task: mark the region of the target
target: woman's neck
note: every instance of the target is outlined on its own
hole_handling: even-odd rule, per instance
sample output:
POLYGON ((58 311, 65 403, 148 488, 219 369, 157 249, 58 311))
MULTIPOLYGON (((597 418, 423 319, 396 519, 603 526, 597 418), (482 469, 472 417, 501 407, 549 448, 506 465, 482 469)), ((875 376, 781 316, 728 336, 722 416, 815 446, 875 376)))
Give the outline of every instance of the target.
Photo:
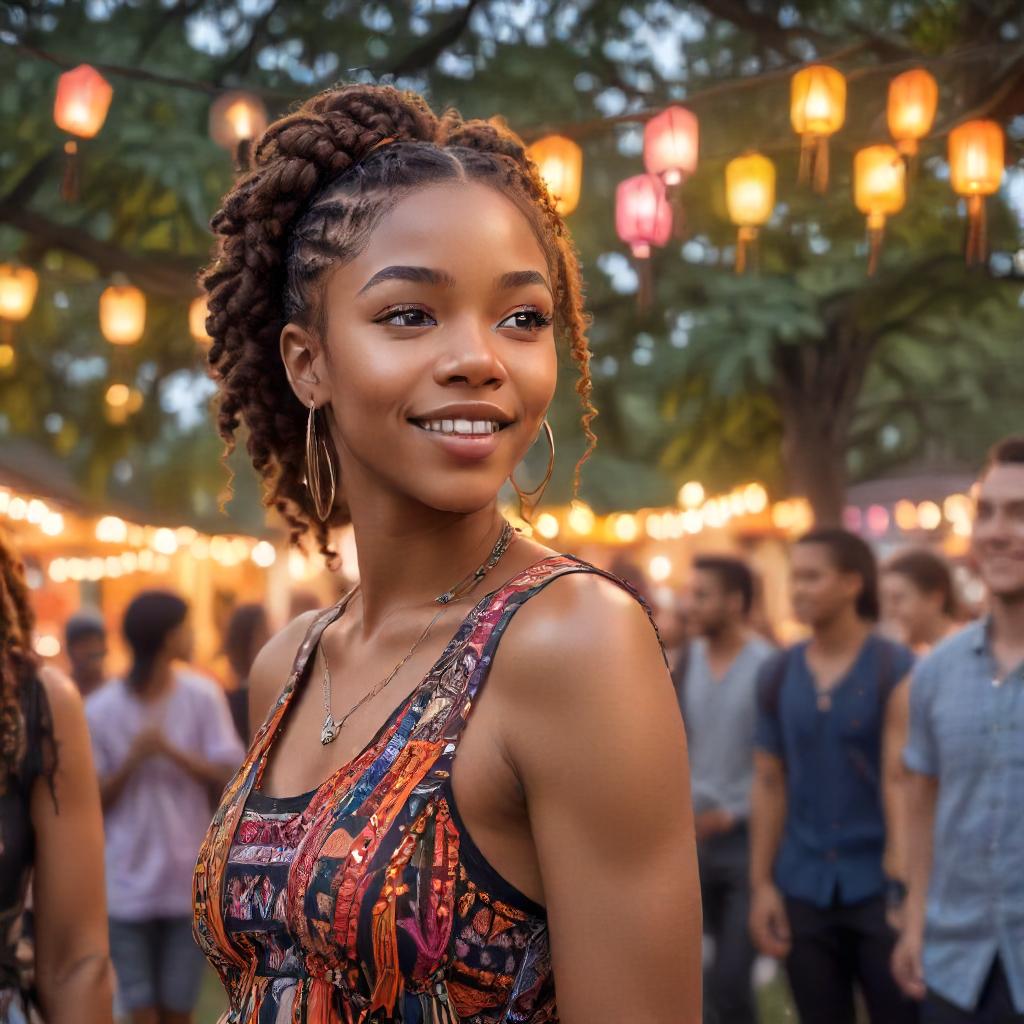
POLYGON ((428 509, 421 505, 399 509, 388 503, 355 500, 350 506, 358 556, 363 634, 367 636, 375 632, 385 617, 398 608, 413 607, 429 603, 474 571, 488 556, 500 534, 502 519, 494 504, 472 513, 449 513, 428 509))

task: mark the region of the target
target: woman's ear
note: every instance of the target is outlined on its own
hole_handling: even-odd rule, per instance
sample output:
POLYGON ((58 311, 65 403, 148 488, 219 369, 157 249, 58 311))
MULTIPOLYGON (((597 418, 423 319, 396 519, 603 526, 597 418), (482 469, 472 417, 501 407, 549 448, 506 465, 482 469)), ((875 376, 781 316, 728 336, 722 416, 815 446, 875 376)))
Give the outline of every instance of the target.
POLYGON ((305 328, 290 321, 282 330, 280 337, 280 353, 293 392, 306 409, 312 402, 318 408, 328 401, 328 391, 325 380, 326 375, 324 365, 325 354, 322 342, 305 328))

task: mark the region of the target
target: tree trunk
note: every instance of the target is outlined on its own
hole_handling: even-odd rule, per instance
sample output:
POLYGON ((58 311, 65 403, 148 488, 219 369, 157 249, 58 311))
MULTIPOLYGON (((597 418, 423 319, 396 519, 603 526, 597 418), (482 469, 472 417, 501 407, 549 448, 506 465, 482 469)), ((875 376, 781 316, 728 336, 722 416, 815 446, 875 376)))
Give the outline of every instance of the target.
POLYGON ((818 343, 780 346, 776 351, 777 382, 775 391, 783 425, 783 459, 791 494, 805 497, 811 505, 817 526, 841 526, 848 482, 846 460, 849 437, 857 402, 875 343, 874 339, 860 333, 852 325, 853 319, 838 309, 826 337, 818 343))

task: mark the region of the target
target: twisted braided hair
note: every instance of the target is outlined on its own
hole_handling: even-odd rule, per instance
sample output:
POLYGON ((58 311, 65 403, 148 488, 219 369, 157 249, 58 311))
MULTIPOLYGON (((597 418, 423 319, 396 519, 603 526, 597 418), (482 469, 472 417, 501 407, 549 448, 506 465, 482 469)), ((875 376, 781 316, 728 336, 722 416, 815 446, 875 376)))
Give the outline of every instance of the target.
POLYGON ((25 726, 22 710, 22 689, 28 675, 36 667, 31 645, 34 622, 22 565, 0 534, 0 793, 4 792, 11 777, 16 773, 25 753, 25 726))
POLYGON ((326 90, 270 126, 256 147, 252 170, 238 181, 211 222, 218 243, 214 258, 201 278, 209 301, 210 366, 220 389, 218 428, 230 456, 241 424, 247 428, 247 451, 263 482, 265 504, 276 508, 289 524, 293 543, 312 528, 322 551, 328 554, 328 530, 348 519, 341 502, 327 522, 319 523, 305 485, 305 409, 292 393, 279 352, 279 336, 285 324, 292 321, 323 337, 326 317, 323 290, 328 270, 354 258, 364 248, 375 225, 406 195, 418 188, 446 181, 477 181, 499 190, 523 212, 545 254, 554 290, 556 331, 567 343, 580 375, 576 386, 583 408, 582 423, 587 445, 574 473, 574 489, 578 490, 580 469, 594 448, 592 389, 580 269, 574 246, 521 139, 498 121, 464 120, 453 110, 438 118, 419 95, 386 86, 352 85, 326 90))

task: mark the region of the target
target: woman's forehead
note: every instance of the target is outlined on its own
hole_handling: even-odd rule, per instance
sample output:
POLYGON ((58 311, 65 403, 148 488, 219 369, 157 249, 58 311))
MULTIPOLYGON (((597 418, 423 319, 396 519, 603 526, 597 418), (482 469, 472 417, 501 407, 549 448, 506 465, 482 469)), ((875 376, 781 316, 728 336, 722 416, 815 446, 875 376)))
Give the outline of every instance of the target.
POLYGON ((493 188, 478 183, 459 181, 434 185, 415 190, 400 200, 373 229, 363 250, 347 267, 346 278, 358 288, 372 275, 387 265, 414 265, 443 270, 457 281, 467 273, 496 276, 512 272, 533 269, 547 273, 547 260, 526 216, 512 201, 493 188))

